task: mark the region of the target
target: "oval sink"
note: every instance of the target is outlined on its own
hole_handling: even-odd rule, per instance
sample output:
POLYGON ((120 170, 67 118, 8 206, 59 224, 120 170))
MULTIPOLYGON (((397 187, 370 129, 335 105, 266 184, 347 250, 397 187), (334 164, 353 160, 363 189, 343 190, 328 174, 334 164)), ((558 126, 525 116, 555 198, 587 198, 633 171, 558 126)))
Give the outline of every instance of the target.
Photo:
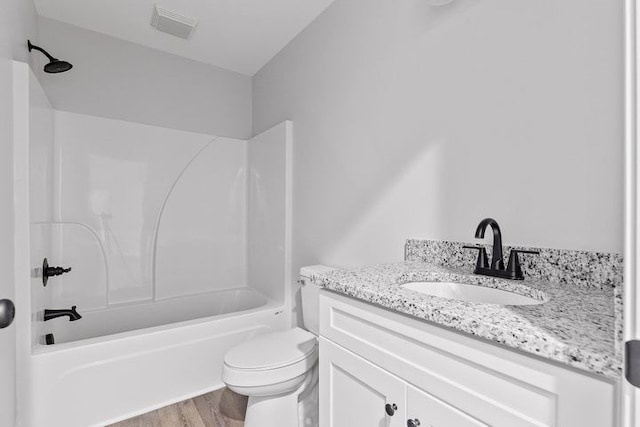
POLYGON ((503 305, 532 305, 545 303, 545 301, 502 290, 475 285, 464 284, 449 282, 410 282, 401 285, 401 288, 425 294, 443 298, 479 303, 483 303, 503 305))

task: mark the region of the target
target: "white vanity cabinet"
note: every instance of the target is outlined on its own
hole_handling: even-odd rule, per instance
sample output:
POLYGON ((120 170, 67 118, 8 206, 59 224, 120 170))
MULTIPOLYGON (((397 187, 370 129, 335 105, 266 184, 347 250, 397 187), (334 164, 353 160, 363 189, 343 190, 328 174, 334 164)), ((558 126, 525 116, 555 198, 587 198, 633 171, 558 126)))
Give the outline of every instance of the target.
POLYGON ((401 427, 405 425, 405 413, 406 387, 403 381, 360 357, 334 344, 324 338, 321 342, 320 351, 322 355, 320 359, 320 368, 325 378, 329 378, 329 382, 321 384, 330 384, 323 402, 329 411, 321 411, 322 415, 327 415, 321 422, 323 426, 344 427, 360 426, 401 427))
POLYGON ((434 426, 477 427, 486 425, 417 388, 410 386, 406 382, 349 351, 323 338, 321 342, 321 371, 328 380, 322 384, 327 386, 326 402, 321 413, 327 415, 322 421, 323 426, 341 427, 362 426, 390 427, 415 426, 434 426))
POLYGON ((488 425, 456 408, 451 406, 429 394, 407 384, 407 418, 406 425, 410 427, 448 426, 465 427, 479 427, 488 425))
POLYGON ((423 321, 327 291, 321 291, 320 303, 320 427, 350 427, 354 426, 379 427, 449 427, 504 426, 611 427, 618 426, 615 382, 473 338, 423 321))

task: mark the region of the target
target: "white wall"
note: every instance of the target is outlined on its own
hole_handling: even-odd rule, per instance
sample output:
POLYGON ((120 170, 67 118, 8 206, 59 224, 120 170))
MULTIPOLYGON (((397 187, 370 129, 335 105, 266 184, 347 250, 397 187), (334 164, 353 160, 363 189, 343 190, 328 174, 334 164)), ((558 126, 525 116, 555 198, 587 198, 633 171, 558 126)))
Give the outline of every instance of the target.
POLYGON ((249 138, 251 134, 251 81, 250 77, 115 38, 50 19, 39 18, 40 37, 33 43, 40 44, 52 54, 73 64, 74 68, 66 73, 57 75, 45 74, 39 68, 39 76, 55 109, 202 133, 241 138, 249 138))
MULTIPOLYGON (((14 298, 13 237, 13 173, 12 162, 13 124, 13 78, 12 59, 28 62, 29 55, 25 45, 27 37, 37 37, 36 13, 32 0, 5 0, 0 3, 0 202, 0 270, 4 272, 0 284, 0 298, 14 298)), ((15 418, 15 326, 0 330, 0 384, 5 384, 0 389, 0 425, 13 426, 15 418)), ((17 307, 19 311, 29 307, 17 307)))
POLYGON ((499 220, 507 243, 547 247, 622 252, 623 165, 623 2, 603 1, 457 0, 448 6, 431 7, 423 0, 384 1, 338 0, 253 78, 253 123, 254 135, 287 118, 295 122, 294 167, 294 267, 316 263, 344 265, 401 260, 404 240, 409 237, 472 241, 475 227, 482 218, 490 216, 499 220))
POLYGON ((217 287, 244 287, 245 246, 244 233, 244 210, 245 142, 221 137, 208 146, 215 136, 65 112, 55 111, 55 137, 58 153, 54 220, 62 224, 56 226, 54 242, 57 246, 51 258, 53 263, 73 267, 72 273, 51 280, 54 303, 62 307, 77 305, 79 311, 104 308, 109 305, 188 294, 217 287), (216 253, 200 254, 182 254, 194 260, 209 256, 208 263, 180 264, 181 259, 171 259, 172 249, 177 244, 182 251, 218 248, 222 256, 215 258, 216 253), (229 269, 223 283, 212 284, 214 279, 206 274, 211 271, 212 258, 225 267, 238 263, 241 267, 229 269), (154 242, 158 225, 159 274, 169 274, 160 282, 161 288, 153 290, 153 264, 154 242), (216 206, 221 220, 212 226, 204 226, 205 215, 214 211, 216 206), (232 222, 237 225, 234 242, 219 240, 232 222), (182 244, 194 235, 199 224, 201 246, 193 244, 189 249, 182 244), (186 277, 190 280, 173 280, 177 274, 186 277), (241 177, 240 190, 236 191, 238 173, 241 177), (185 192, 184 185, 200 185, 185 192), (163 207, 166 215, 157 223, 163 207), (193 203, 183 210, 181 203, 193 203), (199 270, 185 272, 192 267, 199 270), (200 162, 210 160, 206 166, 200 162))

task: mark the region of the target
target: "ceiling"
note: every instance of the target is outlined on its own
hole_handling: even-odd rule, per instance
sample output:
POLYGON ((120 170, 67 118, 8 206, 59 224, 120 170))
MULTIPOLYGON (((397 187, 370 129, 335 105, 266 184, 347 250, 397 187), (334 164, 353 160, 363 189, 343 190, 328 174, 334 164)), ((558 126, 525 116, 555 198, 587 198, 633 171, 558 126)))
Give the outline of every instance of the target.
POLYGON ((251 76, 260 69, 335 0, 39 0, 35 0, 38 13, 42 16, 185 57, 251 76), (154 3, 173 12, 197 19, 199 23, 190 40, 185 40, 160 32, 150 26, 154 3))

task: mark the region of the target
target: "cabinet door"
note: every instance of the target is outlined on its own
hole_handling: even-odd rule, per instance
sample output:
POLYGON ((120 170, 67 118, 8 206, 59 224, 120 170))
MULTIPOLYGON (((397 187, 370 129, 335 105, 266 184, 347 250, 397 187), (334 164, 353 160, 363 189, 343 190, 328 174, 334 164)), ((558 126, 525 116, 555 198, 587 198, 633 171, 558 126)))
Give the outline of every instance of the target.
POLYGON ((406 409, 408 426, 433 427, 485 427, 489 425, 483 423, 448 404, 423 391, 417 389, 411 386, 407 386, 407 407, 406 409))
POLYGON ((398 378, 379 368, 362 358, 341 347, 336 345, 321 337, 320 342, 320 427, 402 427, 406 424, 405 397, 406 384, 398 378))

